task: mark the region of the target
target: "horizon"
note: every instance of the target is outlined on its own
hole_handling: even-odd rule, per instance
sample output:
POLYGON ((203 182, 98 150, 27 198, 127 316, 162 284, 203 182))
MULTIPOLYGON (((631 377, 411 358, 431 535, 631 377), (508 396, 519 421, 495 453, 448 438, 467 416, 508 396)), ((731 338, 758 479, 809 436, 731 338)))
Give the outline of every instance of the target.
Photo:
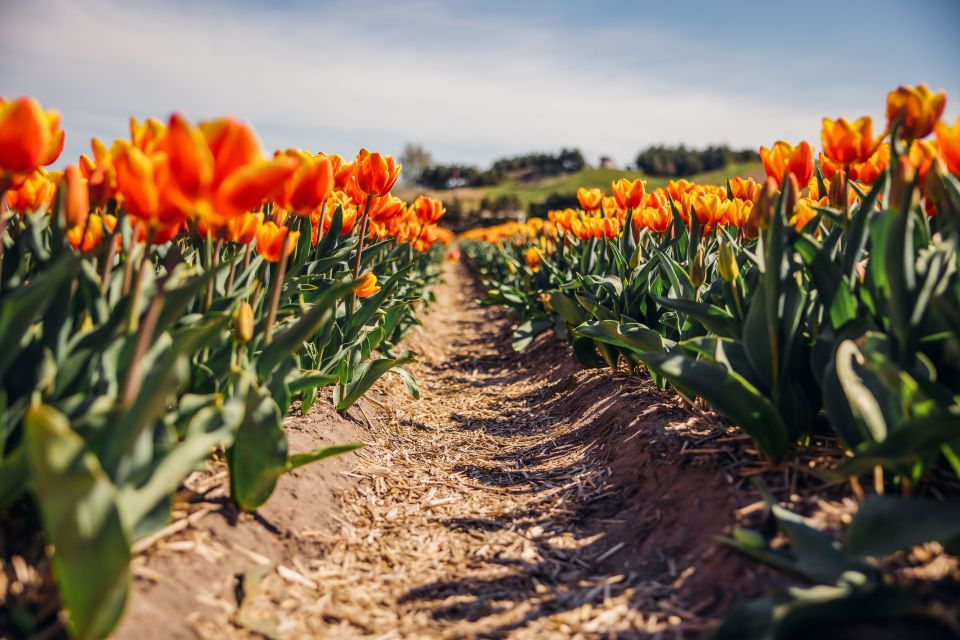
POLYGON ((657 6, 635 9, 625 2, 510 5, 505 2, 448 4, 422 0, 401 7, 382 2, 216 1, 199 4, 176 0, 160 6, 116 0, 93 0, 78 6, 66 0, 41 0, 0 8, 0 75, 6 96, 32 95, 61 113, 68 140, 59 165, 76 161, 94 135, 108 141, 126 135, 129 116, 166 118, 177 110, 196 120, 232 115, 252 123, 266 151, 300 145, 349 156, 362 146, 398 155, 406 143, 421 145, 437 163, 488 167, 495 159, 536 152, 555 153, 564 147, 579 148, 591 166, 607 155, 619 166, 632 165, 639 150, 657 144, 757 149, 778 139, 809 140, 819 148, 820 117, 873 115, 880 131, 886 93, 899 85, 925 83, 948 94, 946 121, 960 116, 960 49, 948 26, 960 22, 960 2, 928 0, 905 9, 894 2, 849 2, 838 8, 822 0, 810 4, 800 20, 789 7, 752 7, 744 1, 720 7, 701 1, 683 3, 685 11, 657 6), (876 34, 895 30, 915 37, 916 46, 907 52, 874 45, 876 34), (802 59, 789 53, 803 48, 802 59))

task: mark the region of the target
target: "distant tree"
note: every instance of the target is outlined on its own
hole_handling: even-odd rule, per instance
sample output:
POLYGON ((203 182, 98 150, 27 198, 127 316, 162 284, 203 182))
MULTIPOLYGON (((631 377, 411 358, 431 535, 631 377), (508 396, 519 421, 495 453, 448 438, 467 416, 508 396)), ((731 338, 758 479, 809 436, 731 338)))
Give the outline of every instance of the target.
POLYGON ((418 144, 407 143, 404 147, 399 159, 403 166, 401 178, 405 182, 411 184, 417 184, 421 175, 433 162, 431 154, 418 144))
POLYGON ((727 145, 713 145, 701 150, 687 148, 682 144, 678 146, 657 145, 649 147, 638 154, 636 164, 638 169, 651 176, 674 177, 690 176, 701 172, 721 169, 734 162, 742 162, 755 161, 759 159, 756 151, 746 150, 733 151, 727 145))

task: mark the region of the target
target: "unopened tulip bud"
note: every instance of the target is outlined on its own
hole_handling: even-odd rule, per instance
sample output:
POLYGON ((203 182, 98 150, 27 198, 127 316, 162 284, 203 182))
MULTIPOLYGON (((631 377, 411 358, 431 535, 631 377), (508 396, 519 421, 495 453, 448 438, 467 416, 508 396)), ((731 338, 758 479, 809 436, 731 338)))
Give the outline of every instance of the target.
POLYGON ((942 159, 938 157, 933 162, 930 169, 926 174, 923 185, 927 200, 936 207, 940 206, 947 196, 947 193, 944 186, 944 178, 947 174, 947 169, 945 164, 942 159))
POLYGON ((746 237, 757 237, 758 230, 764 230, 768 227, 776 209, 776 203, 779 193, 778 185, 774 179, 768 177, 761 190, 756 204, 753 208, 744 230, 746 237))
POLYGON ((795 210, 800 199, 800 193, 799 184, 795 176, 791 173, 785 181, 784 188, 787 189, 786 195, 785 208, 788 218, 792 215, 795 210))
POLYGON ((78 165, 68 165, 64 171, 63 184, 66 189, 65 212, 66 222, 68 227, 80 226, 85 224, 90 208, 87 181, 82 175, 78 165))
POLYGON ((698 288, 704 283, 706 275, 704 251, 702 245, 701 245, 696 252, 690 272, 690 280, 694 287, 698 288))
POLYGON ((249 303, 243 302, 238 306, 234 319, 234 328, 233 335, 236 342, 240 344, 246 344, 253 338, 254 324, 253 309, 249 303))
POLYGON ((916 187, 916 170, 906 155, 899 157, 893 171, 889 202, 890 210, 899 212, 905 204, 908 211, 917 205, 919 198, 916 187))
POLYGON ((733 282, 739 276, 739 267, 731 242, 723 241, 720 246, 718 258, 718 266, 721 277, 728 283, 733 282))
POLYGON ((845 209, 848 202, 848 184, 844 170, 842 168, 837 170, 830 182, 828 194, 830 205, 838 209, 845 209))

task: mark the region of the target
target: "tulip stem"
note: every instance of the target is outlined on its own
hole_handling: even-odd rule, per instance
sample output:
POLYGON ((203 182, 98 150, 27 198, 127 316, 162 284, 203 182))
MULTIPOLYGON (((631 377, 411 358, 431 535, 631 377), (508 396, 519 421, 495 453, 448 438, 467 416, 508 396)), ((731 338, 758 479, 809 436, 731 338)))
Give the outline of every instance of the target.
MULTIPOLYGON (((116 235, 119 231, 120 224, 123 218, 123 209, 119 213, 113 229, 107 237, 107 242, 106 253, 103 259, 101 278, 101 290, 104 295, 109 291, 110 285, 110 279, 112 274, 114 259, 116 251, 116 235)), ((107 212, 104 212, 103 219, 105 225, 107 212)))
POLYGON ((270 293, 268 313, 264 334, 264 344, 269 344, 272 339, 274 326, 276 319, 283 279, 285 275, 287 259, 287 246, 290 239, 290 232, 288 228, 284 233, 283 245, 280 258, 274 270, 273 277, 270 284, 270 293))
POLYGON ((6 189, 0 190, 0 294, 2 294, 3 274, 3 261, 5 249, 5 243, 3 239, 6 232, 7 223, 6 206, 5 201, 6 189))
MULTIPOLYGON (((155 230, 151 229, 143 246, 143 253, 140 259, 140 264, 133 282, 133 289, 129 299, 128 318, 128 333, 132 333, 137 330, 139 321, 138 308, 142 294, 144 274, 153 244, 155 230)), ((133 256, 131 255, 131 264, 133 261, 133 256)))
MULTIPOLYGON (((213 269, 219 266, 221 253, 224 241, 222 237, 218 239, 214 248, 209 268, 213 269)), ((207 284, 206 298, 205 300, 204 311, 208 311, 212 305, 214 292, 214 280, 210 279, 207 284)))
MULTIPOLYGON (((361 222, 359 239, 354 274, 354 280, 358 280, 360 273, 362 256, 368 225, 369 211, 370 211, 372 196, 368 195, 366 201, 364 211, 361 222)), ((350 297, 348 298, 347 317, 351 317, 354 309, 355 303, 357 297, 355 293, 351 293, 350 297)))
POLYGON ((235 278, 238 252, 234 251, 231 256, 230 261, 230 268, 225 288, 225 292, 227 296, 231 296, 235 278))

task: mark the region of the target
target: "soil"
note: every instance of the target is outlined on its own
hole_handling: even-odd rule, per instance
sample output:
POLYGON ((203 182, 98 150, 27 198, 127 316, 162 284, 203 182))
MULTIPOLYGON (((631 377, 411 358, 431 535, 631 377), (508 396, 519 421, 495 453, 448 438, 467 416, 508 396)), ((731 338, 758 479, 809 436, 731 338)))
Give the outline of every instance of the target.
POLYGON ((702 637, 734 603, 764 592, 777 578, 714 540, 735 525, 736 510, 758 500, 729 469, 717 437, 742 448, 741 439, 716 420, 642 378, 581 369, 554 338, 542 335, 521 357, 510 349, 511 320, 500 310, 474 305, 478 290, 463 266, 449 265, 435 303, 402 345, 421 354, 410 370, 420 382, 422 398, 413 402, 396 376, 387 376, 344 417, 322 401, 306 416, 291 416, 286 424, 293 452, 335 442, 365 441, 365 449, 303 468, 283 478, 271 500, 254 514, 238 514, 230 505, 222 466, 192 476, 178 499, 178 529, 147 545, 134 562, 135 585, 117 638, 237 637, 258 634, 273 637, 593 637, 598 635, 702 637))

